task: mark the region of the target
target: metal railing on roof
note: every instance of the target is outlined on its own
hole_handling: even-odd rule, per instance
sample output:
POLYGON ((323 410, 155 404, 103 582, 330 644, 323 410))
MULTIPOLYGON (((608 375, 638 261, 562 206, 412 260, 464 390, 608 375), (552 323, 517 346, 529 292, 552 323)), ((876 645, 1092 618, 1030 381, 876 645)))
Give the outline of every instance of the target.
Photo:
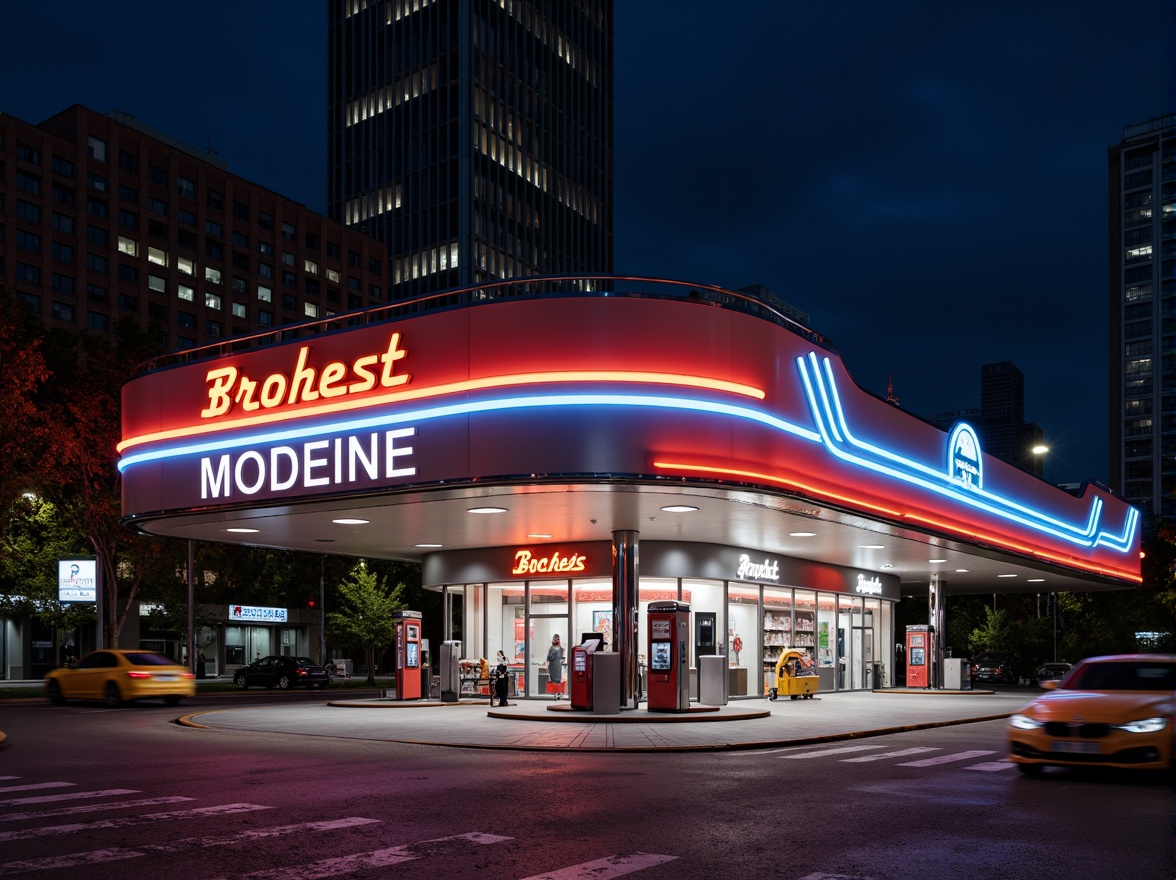
POLYGON ((137 365, 135 374, 211 358, 221 357, 281 342, 313 337, 354 327, 460 308, 475 307, 505 300, 559 297, 638 297, 681 300, 751 314, 804 337, 814 344, 831 351, 836 349, 827 339, 755 296, 715 286, 668 279, 612 275, 562 275, 520 278, 449 289, 404 300, 395 301, 245 335, 236 336, 192 348, 162 354, 137 365))

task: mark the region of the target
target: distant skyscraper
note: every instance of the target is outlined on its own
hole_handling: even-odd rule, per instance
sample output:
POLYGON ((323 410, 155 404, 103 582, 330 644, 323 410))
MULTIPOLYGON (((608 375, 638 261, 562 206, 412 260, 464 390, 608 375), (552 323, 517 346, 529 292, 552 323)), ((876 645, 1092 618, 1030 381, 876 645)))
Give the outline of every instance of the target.
POLYGON ((1110 486, 1143 510, 1176 518, 1176 113, 1125 127, 1121 143, 1109 148, 1109 246, 1110 486))
POLYGON ((390 300, 457 286, 530 275, 611 272, 613 259, 613 0, 546 2, 534 0, 329 0, 328 215, 386 243, 390 262, 390 300))
POLYGON ((1040 426, 1024 421, 1024 373, 1014 364, 1008 361, 981 365, 981 408, 939 413, 931 417, 932 422, 947 431, 955 421, 967 421, 977 429, 984 451, 1028 472, 1042 477, 1042 457, 1032 451, 1034 447, 1042 442, 1043 434, 1040 426))

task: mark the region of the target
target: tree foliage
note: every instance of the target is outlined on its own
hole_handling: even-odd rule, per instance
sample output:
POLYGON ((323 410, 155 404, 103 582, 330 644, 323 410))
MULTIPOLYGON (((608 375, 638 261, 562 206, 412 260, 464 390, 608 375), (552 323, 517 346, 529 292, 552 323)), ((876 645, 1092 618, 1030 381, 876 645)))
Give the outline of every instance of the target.
POLYGON ((335 592, 337 609, 327 614, 328 632, 332 638, 343 642, 362 646, 365 652, 368 684, 375 685, 375 660, 377 647, 391 643, 395 635, 394 612, 402 609, 405 586, 402 582, 391 589, 386 588, 387 579, 374 573, 362 559, 354 566, 346 579, 337 585, 335 592))

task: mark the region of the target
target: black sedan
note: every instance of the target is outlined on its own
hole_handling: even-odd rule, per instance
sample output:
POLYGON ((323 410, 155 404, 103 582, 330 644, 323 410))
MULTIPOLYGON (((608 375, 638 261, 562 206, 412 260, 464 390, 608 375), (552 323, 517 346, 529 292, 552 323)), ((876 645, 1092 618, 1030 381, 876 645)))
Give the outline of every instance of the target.
POLYGON ((331 680, 327 670, 307 657, 277 656, 266 656, 237 671, 234 676, 235 685, 243 689, 251 686, 276 687, 286 690, 298 687, 317 687, 325 689, 331 680))

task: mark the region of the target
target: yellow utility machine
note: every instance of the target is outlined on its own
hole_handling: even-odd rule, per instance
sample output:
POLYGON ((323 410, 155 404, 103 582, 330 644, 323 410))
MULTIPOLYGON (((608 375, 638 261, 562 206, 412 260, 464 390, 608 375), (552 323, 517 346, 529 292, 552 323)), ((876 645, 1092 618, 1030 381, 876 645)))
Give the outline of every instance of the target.
POLYGON ((803 665, 804 652, 790 649, 782 653, 776 665, 776 686, 770 689, 769 700, 773 701, 780 697, 787 696, 793 700, 800 698, 811 699, 818 689, 819 679, 815 670, 803 665))

